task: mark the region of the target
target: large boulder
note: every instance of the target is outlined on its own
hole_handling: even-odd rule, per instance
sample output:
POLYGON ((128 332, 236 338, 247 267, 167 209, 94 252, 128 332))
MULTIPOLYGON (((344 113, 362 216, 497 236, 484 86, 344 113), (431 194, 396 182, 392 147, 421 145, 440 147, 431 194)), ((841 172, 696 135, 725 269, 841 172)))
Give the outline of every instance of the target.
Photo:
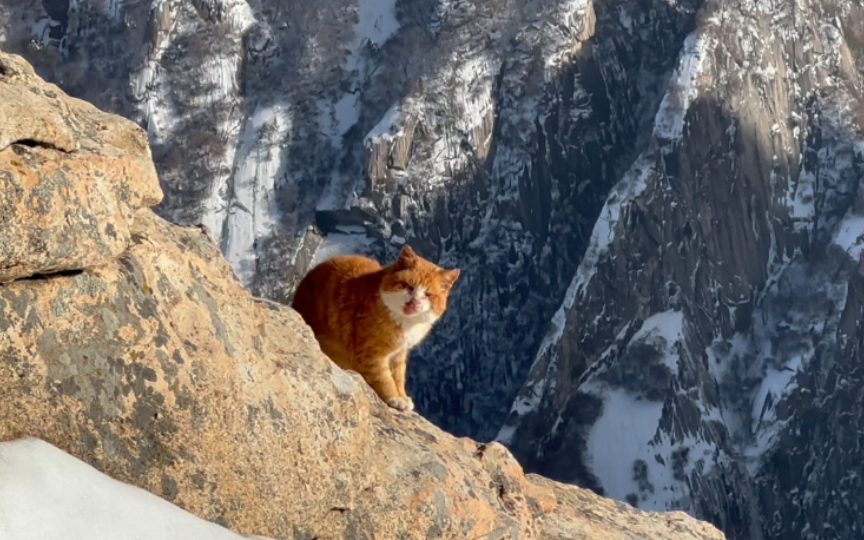
MULTIPOLYGON (((241 533, 293 539, 526 538, 566 539, 605 538, 722 539, 718 530, 680 514, 650 514, 535 475, 526 475, 504 446, 451 437, 416 414, 396 413, 384 405, 358 375, 340 370, 322 354, 311 332, 292 308, 250 296, 204 230, 174 226, 141 207, 158 200, 158 190, 147 176, 132 176, 134 164, 148 162, 150 152, 127 123, 85 108, 52 87, 59 110, 76 110, 76 127, 47 145, 13 144, 0 149, 0 179, 20 155, 28 156, 30 170, 14 205, 3 199, 0 213, 31 227, 27 216, 45 215, 48 224, 71 215, 68 204, 75 202, 90 218, 43 230, 44 244, 29 244, 26 235, 3 239, 26 261, 46 260, 46 245, 57 245, 56 260, 35 272, 38 276, 0 285, 0 442, 28 436, 43 439, 118 479, 146 489, 203 518, 241 533), (94 149, 80 154, 80 174, 52 183, 69 153, 53 156, 57 146, 94 149), (115 244, 99 243, 91 231, 103 229, 115 219, 115 244), (129 139, 103 135, 100 126, 109 126, 108 134, 125 129, 129 139), (129 233, 118 233, 121 215, 129 233), (67 271, 51 277, 44 272, 59 269, 67 271)), ((27 75, 4 81, 23 94, 39 84, 20 60, 0 54, 0 64, 27 75)), ((64 128, 50 124, 72 116, 44 117, 48 124, 41 133, 62 133, 64 128)), ((12 125, 0 114, 0 131, 12 125)))
POLYGON ((125 248, 130 238, 129 226, 136 210, 158 204, 162 196, 146 137, 138 126, 117 116, 104 113, 87 103, 67 96, 55 86, 44 82, 36 76, 32 67, 18 56, 0 54, 0 216, 0 283, 27 276, 92 267, 116 258, 125 248))

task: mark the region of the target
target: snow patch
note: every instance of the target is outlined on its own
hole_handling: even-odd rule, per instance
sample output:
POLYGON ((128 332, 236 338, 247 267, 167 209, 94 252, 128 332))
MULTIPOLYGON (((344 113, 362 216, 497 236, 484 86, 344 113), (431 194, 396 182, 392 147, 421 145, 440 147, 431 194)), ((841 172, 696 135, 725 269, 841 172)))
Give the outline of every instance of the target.
POLYGON ((333 257, 343 255, 356 255, 364 253, 373 243, 375 239, 369 238, 366 234, 356 233, 331 233, 324 237, 321 244, 314 254, 310 268, 312 268, 333 257))
MULTIPOLYGON (((232 110, 230 114, 221 115, 211 130, 225 143, 223 154, 211 156, 215 171, 214 181, 209 194, 202 203, 203 211, 201 222, 212 232, 217 243, 222 244, 225 223, 231 208, 229 181, 237 147, 233 142, 242 130, 243 114, 237 104, 240 100, 237 78, 244 55, 241 36, 256 23, 252 10, 244 0, 224 0, 217 11, 223 14, 230 35, 222 38, 234 46, 214 48, 211 53, 202 57, 192 73, 199 87, 207 90, 184 96, 185 102, 177 104, 171 76, 164 76, 161 63, 162 55, 178 37, 209 31, 211 26, 196 19, 182 19, 171 32, 166 32, 164 40, 156 44, 139 70, 130 75, 130 87, 151 144, 161 144, 174 141, 177 137, 176 130, 197 114, 210 108, 232 110)), ((169 2, 160 1, 152 4, 151 11, 171 9, 169 2)), ((151 12, 151 19, 161 19, 151 12)), ((209 9, 216 10, 212 1, 209 9)))
POLYGON ((287 150, 285 146, 293 121, 292 111, 288 105, 279 103, 267 106, 258 106, 248 120, 241 142, 236 170, 233 179, 233 192, 226 222, 225 233, 222 243, 222 250, 243 284, 249 286, 254 275, 258 256, 255 248, 256 240, 269 237, 279 228, 279 211, 275 199, 275 182, 284 166, 287 150))
POLYGON ((793 191, 787 194, 786 199, 786 203, 790 210, 790 216, 792 219, 796 230, 803 230, 808 229, 815 216, 815 200, 816 178, 812 172, 803 170, 799 176, 799 180, 793 191))
POLYGON ((857 216, 851 210, 845 216, 832 240, 834 244, 839 246, 850 255, 853 260, 857 262, 864 248, 864 216, 857 216))
POLYGON ((499 431, 494 440, 502 444, 507 445, 511 442, 516 430, 516 425, 511 425, 505 424, 499 431))
POLYGON ((586 20, 585 13, 591 4, 590 0, 571 0, 557 4, 557 13, 550 17, 546 17, 548 28, 544 35, 548 38, 543 45, 544 59, 544 75, 546 81, 551 81, 556 74, 569 58, 576 40, 574 36, 581 34, 586 20))
POLYGON ((203 520, 142 489, 114 480, 81 461, 41 440, 29 438, 0 444, 0 535, 5 540, 156 540, 179 539, 214 540, 239 540, 243 537, 215 524, 203 520))
POLYGON ((622 389, 611 389, 592 382, 584 385, 584 390, 596 395, 603 400, 603 412, 589 432, 586 448, 586 461, 591 471, 599 480, 607 496, 624 501, 635 497, 637 505, 643 510, 662 511, 678 509, 690 509, 690 491, 688 479, 694 469, 699 468, 702 475, 709 473, 716 461, 716 447, 698 438, 690 436, 674 442, 659 428, 665 404, 634 397, 622 389))
POLYGON ((341 137, 358 121, 360 112, 360 89, 354 88, 360 84, 354 79, 364 65, 364 48, 369 47, 378 47, 387 41, 399 28, 399 24, 395 17, 395 0, 360 0, 356 6, 357 22, 353 29, 354 37, 347 46, 350 52, 344 70, 355 84, 351 84, 351 90, 343 94, 335 103, 323 99, 319 104, 319 126, 330 139, 335 148, 342 148, 341 137))
POLYGON ((631 339, 629 343, 633 343, 643 340, 659 337, 665 340, 666 348, 663 363, 673 371, 673 373, 677 373, 678 367, 678 356, 672 347, 674 343, 683 340, 684 336, 684 324, 683 313, 679 311, 667 311, 655 314, 646 319, 640 329, 631 339))
POLYGON ((680 139, 683 133, 685 115, 690 106, 695 100, 699 93, 698 84, 700 76, 705 72, 708 56, 713 47, 713 43, 705 36, 701 30, 696 30, 687 37, 684 43, 684 47, 676 68, 673 73, 667 91, 662 100, 655 118, 654 137, 670 141, 680 139))
POLYGON ((639 487, 634 477, 634 463, 640 460, 646 463, 654 462, 654 450, 650 444, 657 432, 663 409, 663 403, 635 399, 622 389, 609 389, 599 392, 603 402, 603 411, 601 417, 593 424, 587 439, 587 461, 590 469, 600 480, 607 496, 624 501, 629 493, 639 493, 639 487))
POLYGON ((377 124, 369 132, 364 139, 364 145, 368 145, 372 140, 382 138, 389 140, 399 137, 402 133, 400 123, 403 115, 398 104, 391 107, 377 124))

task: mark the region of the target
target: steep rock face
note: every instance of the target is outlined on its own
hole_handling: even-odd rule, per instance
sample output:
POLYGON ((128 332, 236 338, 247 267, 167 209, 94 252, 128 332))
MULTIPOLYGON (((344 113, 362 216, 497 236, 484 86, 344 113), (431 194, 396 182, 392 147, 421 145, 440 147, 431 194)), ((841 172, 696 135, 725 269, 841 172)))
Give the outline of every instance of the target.
MULTIPOLYGON (((583 490, 524 473, 509 451, 499 443, 481 444, 446 434, 416 414, 395 413, 384 405, 358 375, 340 370, 321 353, 310 330, 290 307, 250 296, 205 231, 172 225, 143 207, 133 211, 128 243, 120 255, 94 267, 70 264, 70 272, 52 276, 27 275, 0 287, 0 442, 28 436, 42 438, 115 478, 142 487, 206 519, 243 533, 291 539, 418 538, 554 539, 651 537, 673 540, 721 540, 720 532, 681 513, 649 514, 583 490)), ((64 190, 64 185, 50 182, 55 168, 47 165, 28 189, 64 190)), ((147 158, 146 146, 126 148, 132 160, 147 158)), ((37 155, 56 151, 48 147, 24 148, 37 155)), ((29 78, 17 89, 23 93, 34 89, 29 78)), ((118 184, 134 183, 135 178, 111 177, 118 184)), ((0 53, 0 66, 17 62, 0 53)), ((88 224, 70 223, 70 229, 86 229, 88 224)), ((17 151, 11 147, 0 151, 1 158, 17 151)), ((58 203, 49 212, 66 210, 58 203)))
POLYGON ((525 467, 651 509, 679 508, 714 522, 731 538, 858 538, 864 527, 855 491, 860 485, 862 456, 857 431, 862 414, 857 363, 861 349, 861 238, 864 233, 859 186, 864 162, 862 79, 864 52, 860 24, 864 13, 860 3, 827 0, 789 3, 713 2, 704 6, 696 29, 688 36, 654 122, 653 139, 609 196, 585 256, 498 440, 508 443, 525 467))
POLYGON ((205 223, 243 282, 257 294, 285 302, 310 265, 339 252, 366 253, 382 260, 394 257, 405 240, 437 263, 464 270, 447 318, 413 358, 409 385, 421 412, 453 432, 489 439, 502 422, 582 255, 607 193, 648 139, 645 134, 700 0, 594 3, 587 0, 526 1, 330 0, 324 2, 162 1, 43 3, 9 0, 0 19, 0 46, 25 55, 43 76, 58 82, 69 92, 146 126, 166 196, 157 212, 179 224, 205 223))

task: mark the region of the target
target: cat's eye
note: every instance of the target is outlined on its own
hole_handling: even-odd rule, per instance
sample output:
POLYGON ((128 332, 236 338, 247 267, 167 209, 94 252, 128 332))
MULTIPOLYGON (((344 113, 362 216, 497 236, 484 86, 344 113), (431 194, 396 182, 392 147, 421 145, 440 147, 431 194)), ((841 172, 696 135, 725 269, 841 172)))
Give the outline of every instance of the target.
POLYGON ((406 289, 410 289, 411 287, 405 282, 397 282, 396 285, 397 288, 406 289))

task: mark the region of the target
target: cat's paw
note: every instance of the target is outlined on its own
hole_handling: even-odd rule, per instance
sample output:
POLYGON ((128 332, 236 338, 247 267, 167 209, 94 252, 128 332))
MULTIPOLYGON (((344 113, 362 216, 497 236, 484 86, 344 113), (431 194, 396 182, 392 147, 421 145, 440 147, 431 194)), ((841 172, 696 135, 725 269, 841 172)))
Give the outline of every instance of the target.
POLYGON ((388 406, 401 411, 409 411, 414 410, 414 405, 413 400, 409 397, 402 398, 397 396, 396 398, 392 398, 387 402, 388 406))

